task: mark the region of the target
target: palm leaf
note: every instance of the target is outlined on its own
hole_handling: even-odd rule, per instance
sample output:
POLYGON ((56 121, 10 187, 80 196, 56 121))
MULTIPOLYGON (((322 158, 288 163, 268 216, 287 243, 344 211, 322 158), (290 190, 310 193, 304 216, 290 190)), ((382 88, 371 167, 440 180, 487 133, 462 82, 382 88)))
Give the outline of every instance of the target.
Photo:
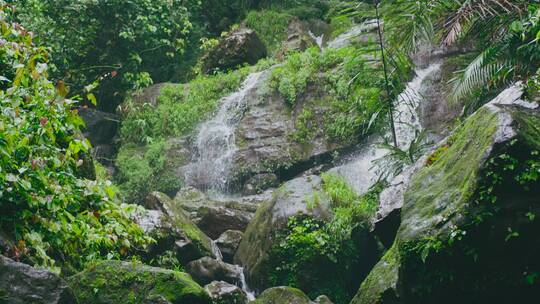
POLYGON ((477 89, 486 85, 498 75, 502 75, 505 70, 511 68, 511 63, 507 60, 501 59, 504 52, 500 46, 496 45, 486 49, 481 53, 463 70, 457 72, 455 77, 450 80, 454 88, 453 100, 460 100, 465 97, 470 95, 477 89))

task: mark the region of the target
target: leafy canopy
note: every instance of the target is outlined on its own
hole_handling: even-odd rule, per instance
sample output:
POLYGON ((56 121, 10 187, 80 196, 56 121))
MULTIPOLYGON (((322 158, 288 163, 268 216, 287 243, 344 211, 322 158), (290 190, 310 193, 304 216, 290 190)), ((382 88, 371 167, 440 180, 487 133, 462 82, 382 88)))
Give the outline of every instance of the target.
POLYGON ((19 24, 12 22, 13 12, 11 7, 0 1, 0 195, 0 229, 16 240, 16 246, 6 254, 59 272, 59 266, 70 266, 80 268, 89 261, 102 257, 108 258, 125 256, 136 249, 144 247, 148 240, 139 227, 128 219, 128 210, 134 207, 118 205, 111 182, 101 180, 95 181, 83 178, 83 168, 93 167, 90 159, 83 157, 91 149, 89 142, 81 137, 79 128, 84 123, 72 107, 75 101, 66 99, 62 87, 56 88, 48 78, 48 63, 49 55, 45 49, 34 45, 31 34, 19 24), (63 261, 65 265, 57 265, 55 261, 63 261))

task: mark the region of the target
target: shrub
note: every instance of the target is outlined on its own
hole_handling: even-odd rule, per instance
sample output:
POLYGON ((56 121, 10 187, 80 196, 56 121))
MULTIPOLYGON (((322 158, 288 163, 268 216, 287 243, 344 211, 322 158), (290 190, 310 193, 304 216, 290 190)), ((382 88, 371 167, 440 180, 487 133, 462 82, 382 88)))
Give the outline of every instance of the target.
POLYGON ((142 202, 148 194, 153 191, 157 191, 172 194, 180 188, 181 182, 174 175, 168 166, 167 151, 169 147, 164 140, 156 140, 144 147, 140 147, 130 144, 123 146, 120 150, 116 160, 116 165, 118 169, 117 180, 120 184, 120 189, 126 201, 137 203, 142 202))
POLYGON ((270 253, 271 266, 270 281, 273 285, 286 285, 299 288, 307 292, 310 297, 315 297, 321 294, 328 295, 336 304, 348 303, 357 290, 362 278, 364 267, 370 268, 372 262, 369 251, 366 247, 369 241, 366 235, 369 219, 377 209, 379 200, 379 194, 383 189, 382 185, 377 185, 366 194, 362 196, 356 194, 342 177, 332 174, 323 174, 323 193, 314 193, 313 200, 307 199, 308 204, 315 204, 322 195, 330 199, 334 218, 328 222, 318 220, 305 216, 297 216, 290 219, 286 228, 277 233, 275 242, 270 253), (328 273, 340 273, 339 278, 328 279, 328 273))
POLYGON ((24 25, 34 31, 39 43, 46 43, 51 50, 53 67, 51 76, 56 79, 62 79, 71 86, 72 95, 79 94, 85 86, 97 80, 101 81, 97 96, 99 101, 107 101, 101 107, 108 110, 114 110, 126 91, 135 88, 144 87, 154 82, 161 82, 171 79, 178 71, 183 62, 189 61, 190 53, 185 51, 193 27, 190 22, 187 9, 182 0, 159 0, 149 1, 143 0, 125 1, 119 0, 97 1, 47 0, 27 0, 18 3, 18 17, 24 25))
POLYGON ((317 48, 312 48, 302 53, 294 53, 288 56, 283 64, 273 70, 269 87, 279 92, 290 107, 294 108, 302 95, 306 93, 308 86, 312 85, 317 88, 318 92, 327 96, 329 109, 324 116, 324 127, 326 135, 332 139, 344 142, 354 142, 362 135, 367 133, 377 126, 378 119, 385 110, 381 101, 382 74, 372 63, 367 62, 364 56, 373 54, 372 50, 368 47, 350 47, 342 49, 328 49, 321 53, 317 48))
POLYGON ((32 36, 20 25, 12 22, 12 8, 0 0, 0 63, 2 72, 0 78, 0 215, 0 229, 16 240, 16 247, 6 254, 18 259, 59 272, 59 266, 82 268, 87 262, 100 258, 120 258, 132 253, 135 249, 144 247, 148 241, 140 227, 130 221, 128 215, 133 206, 120 205, 115 197, 114 189, 109 181, 100 180, 92 181, 77 176, 77 168, 83 165, 83 155, 88 153, 91 147, 88 141, 81 137, 79 129, 83 123, 72 106, 75 101, 64 98, 62 88, 57 89, 47 78, 49 56, 44 48, 35 46, 32 42, 32 36))

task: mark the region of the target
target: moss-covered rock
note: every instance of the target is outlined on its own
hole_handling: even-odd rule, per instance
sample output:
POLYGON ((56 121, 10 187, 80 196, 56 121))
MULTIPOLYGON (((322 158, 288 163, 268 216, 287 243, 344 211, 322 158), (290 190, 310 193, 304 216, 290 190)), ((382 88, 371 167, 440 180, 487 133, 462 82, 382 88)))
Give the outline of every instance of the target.
POLYGON ((537 278, 540 271, 540 263, 537 258, 540 253, 540 239, 537 234, 540 224, 537 219, 540 214, 540 171, 540 111, 520 99, 521 95, 519 87, 515 86, 507 90, 467 119, 443 144, 435 157, 413 174, 404 196, 401 224, 393 245, 362 284, 352 304, 399 303, 503 303, 513 301, 523 302, 539 296, 540 282, 537 278))
POLYGON ((183 209, 187 211, 189 216, 203 232, 213 239, 217 238, 223 233, 228 230, 237 230, 244 231, 249 222, 252 218, 259 204, 259 201, 250 201, 248 197, 236 199, 230 199, 229 201, 219 200, 212 200, 204 193, 192 187, 185 187, 176 194, 174 201, 177 204, 183 209))
POLYGON ((215 257, 212 247, 212 240, 192 222, 186 212, 182 209, 180 205, 163 193, 155 192, 149 197, 148 205, 161 210, 143 210, 138 212, 134 217, 135 221, 142 227, 144 231, 157 242, 150 247, 149 256, 152 257, 162 254, 167 251, 171 251, 176 253, 178 260, 184 263, 206 256, 215 257))
POLYGON ((270 265, 269 254, 275 239, 275 234, 280 230, 286 227, 290 217, 297 215, 303 214, 319 218, 327 218, 331 216, 329 209, 329 202, 326 198, 322 197, 320 203, 312 208, 309 208, 307 201, 314 192, 320 191, 321 187, 321 178, 317 176, 309 176, 295 179, 286 183, 274 193, 274 197, 259 208, 254 218, 247 227, 242 240, 234 258, 235 263, 242 265, 252 288, 259 290, 269 287, 268 274, 270 265))
POLYGON ((300 290, 295 288, 282 286, 283 287, 276 287, 268 289, 261 293, 257 299, 251 303, 256 304, 310 304, 310 299, 300 290))
POLYGON ((68 283, 72 288, 80 304, 115 304, 119 303, 132 304, 140 303, 203 304, 210 304, 211 300, 202 287, 193 281, 190 276, 184 273, 127 262, 115 261, 103 261, 92 266, 84 271, 69 278, 68 283))
POLYGON ((218 44, 207 54, 202 59, 202 68, 203 72, 208 73, 219 71, 224 71, 236 68, 241 65, 246 63, 252 65, 257 63, 257 61, 267 56, 267 51, 265 46, 255 31, 246 27, 240 27, 221 39, 218 44))

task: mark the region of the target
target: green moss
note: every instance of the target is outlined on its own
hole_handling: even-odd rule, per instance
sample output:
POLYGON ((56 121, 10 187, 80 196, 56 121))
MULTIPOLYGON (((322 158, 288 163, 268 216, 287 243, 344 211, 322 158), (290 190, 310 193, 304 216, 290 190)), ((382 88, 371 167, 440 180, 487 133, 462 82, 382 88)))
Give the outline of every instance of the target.
POLYGON ((493 139, 499 120, 498 115, 487 108, 482 108, 465 122, 453 135, 454 142, 431 166, 425 167, 414 175, 405 195, 404 216, 408 221, 418 222, 418 227, 408 222, 400 232, 400 236, 405 239, 412 238, 423 232, 421 227, 429 227, 436 221, 441 220, 445 221, 452 217, 465 204, 470 201, 478 182, 479 172, 490 148, 493 143, 493 139), (439 215, 434 218, 434 214, 439 215))
POLYGON ((186 213, 182 208, 180 204, 171 199, 165 195, 161 195, 161 199, 167 210, 170 210, 171 214, 173 220, 175 225, 181 229, 185 233, 189 240, 191 240, 197 248, 201 255, 206 256, 212 256, 213 254, 211 240, 207 235, 203 232, 191 221, 186 213))
POLYGON ((385 303, 383 299, 384 295, 389 293, 391 294, 396 287, 398 279, 399 267, 399 253, 396 245, 393 245, 381 259, 362 283, 357 295, 353 299, 350 304, 362 304, 385 303))
POLYGON ((114 304, 118 303, 135 304, 143 304, 157 297, 161 297, 173 304, 190 303, 196 304, 211 303, 203 288, 193 281, 189 275, 179 272, 146 266, 141 264, 116 261, 104 261, 95 264, 84 271, 67 279, 68 283, 73 290, 80 304, 114 304))
POLYGON ((290 136, 291 140, 292 140, 303 145, 307 145, 310 144, 316 135, 315 119, 314 114, 311 110, 305 109, 297 116, 295 124, 295 130, 290 136))
MULTIPOLYGON (((337 141, 347 143, 355 142, 364 134, 375 128, 378 123, 369 124, 375 113, 381 111, 381 97, 382 76, 379 69, 372 63, 364 59, 362 55, 378 56, 372 51, 366 48, 349 47, 342 49, 330 49, 320 52, 318 48, 311 48, 302 53, 292 53, 285 59, 284 63, 273 70, 269 85, 271 89, 279 92, 291 110, 301 108, 304 113, 308 113, 317 107, 319 103, 323 104, 324 113, 316 118, 322 122, 317 124, 317 129, 321 130, 323 135, 337 141), (311 102, 298 104, 306 98, 311 102), (318 96, 316 102, 312 101, 314 95, 318 96), (373 127, 368 131, 368 126, 373 127)), ((305 132, 304 125, 309 125, 309 119, 305 116, 299 116, 297 123, 297 134, 293 134, 294 138, 301 139, 301 136, 312 135, 305 132)))

